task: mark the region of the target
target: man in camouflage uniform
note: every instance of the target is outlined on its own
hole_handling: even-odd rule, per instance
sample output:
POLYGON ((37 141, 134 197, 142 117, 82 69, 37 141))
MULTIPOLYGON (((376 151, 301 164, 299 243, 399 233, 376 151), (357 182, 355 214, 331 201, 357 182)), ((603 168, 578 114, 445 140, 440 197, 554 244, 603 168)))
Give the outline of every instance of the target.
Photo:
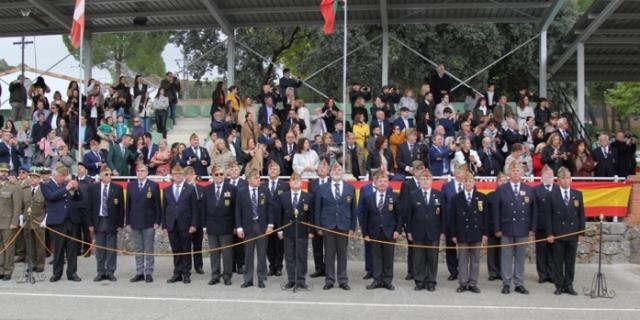
POLYGON ((45 230, 39 226, 44 218, 46 211, 46 203, 40 187, 41 177, 38 169, 32 168, 29 174, 29 179, 25 180, 28 184, 23 184, 18 192, 16 192, 17 201, 14 210, 16 214, 23 213, 25 246, 27 257, 31 257, 31 261, 33 265, 33 271, 38 272, 43 272, 45 264, 45 249, 44 244, 45 234, 45 230))
POLYGON ((1 242, 0 250, 5 250, 0 256, 0 273, 1 279, 7 281, 11 279, 14 266, 15 244, 11 242, 18 227, 19 214, 14 209, 14 194, 17 189, 15 185, 11 184, 8 180, 9 170, 8 164, 4 163, 0 163, 0 244, 1 242))

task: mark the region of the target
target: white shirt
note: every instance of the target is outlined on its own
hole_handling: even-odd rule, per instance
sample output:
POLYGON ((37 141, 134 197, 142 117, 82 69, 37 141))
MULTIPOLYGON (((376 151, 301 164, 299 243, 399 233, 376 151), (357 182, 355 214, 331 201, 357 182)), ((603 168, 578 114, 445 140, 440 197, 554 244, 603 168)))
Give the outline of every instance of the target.
MULTIPOLYGON (((181 195, 182 184, 174 184, 173 189, 174 196, 176 194, 176 190, 178 190, 178 194, 181 195)), ((177 198, 176 201, 178 200, 177 198)))
POLYGON ((339 182, 334 182, 331 184, 331 188, 332 194, 335 198, 336 194, 335 191, 336 189, 336 184, 338 185, 339 195, 342 196, 343 192, 343 182, 341 181, 339 182))
POLYGON ((511 182, 510 183, 512 190, 513 191, 518 190, 518 192, 521 190, 520 185, 520 183, 515 184, 511 182))
POLYGON ((293 191, 292 189, 291 194, 291 200, 292 206, 294 203, 294 199, 297 200, 298 204, 300 201, 300 197, 301 193, 300 189, 299 191, 293 191))
POLYGON ((561 194, 563 201, 567 201, 570 200, 570 189, 568 187, 567 189, 561 187, 560 186, 561 194), (565 198, 565 194, 566 195, 569 199, 565 198))
POLYGON ((380 200, 381 196, 383 200, 383 204, 384 203, 386 195, 386 193, 384 192, 380 193, 382 192, 376 191, 376 205, 377 207, 380 200))
MULTIPOLYGON (((106 188, 108 193, 109 184, 107 184, 101 183, 100 202, 99 214, 102 218, 103 206, 108 206, 108 202, 105 203, 103 203, 102 198, 102 196, 105 191, 106 188)), ((108 208, 107 211, 108 213, 108 208)), ((108 201, 108 199, 106 200, 108 201)))
POLYGON ((430 188, 426 190, 422 189, 421 188, 422 192, 422 193, 425 198, 426 204, 428 205, 430 200, 430 196, 431 188, 430 188))
POLYGON ((138 186, 139 189, 141 184, 143 188, 146 185, 147 179, 145 179, 141 181, 139 180, 137 180, 138 186))

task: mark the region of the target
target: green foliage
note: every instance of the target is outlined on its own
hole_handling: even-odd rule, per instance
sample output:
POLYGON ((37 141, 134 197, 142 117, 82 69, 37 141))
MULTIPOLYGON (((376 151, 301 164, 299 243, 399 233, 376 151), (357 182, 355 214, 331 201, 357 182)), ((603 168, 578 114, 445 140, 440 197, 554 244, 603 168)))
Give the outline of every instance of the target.
POLYGON ((615 87, 606 91, 605 96, 606 103, 616 110, 619 118, 623 119, 633 114, 640 112, 640 104, 637 102, 640 101, 640 83, 619 82, 615 86, 615 87))
POLYGON ((0 59, 0 72, 13 68, 14 66, 9 65, 4 59, 0 59))
MULTIPOLYGON (((118 77, 121 73, 122 64, 137 73, 145 75, 154 75, 163 76, 166 71, 164 61, 161 55, 170 37, 170 33, 160 32, 147 33, 139 32, 132 32, 130 33, 106 33, 94 34, 92 38, 92 59, 93 65, 110 71, 114 79, 118 77)), ((63 36, 63 40, 68 50, 79 60, 79 51, 71 47, 69 36, 63 36)))

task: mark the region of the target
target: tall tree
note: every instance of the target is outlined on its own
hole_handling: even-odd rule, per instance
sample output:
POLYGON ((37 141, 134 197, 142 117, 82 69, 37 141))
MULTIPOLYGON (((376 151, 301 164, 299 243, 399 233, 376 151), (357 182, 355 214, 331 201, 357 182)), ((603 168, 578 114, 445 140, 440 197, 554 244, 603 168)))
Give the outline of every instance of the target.
MULTIPOLYGON (((94 34, 92 38, 92 61, 93 65, 111 72, 113 79, 117 79, 123 72, 123 66, 126 66, 134 72, 146 75, 156 75, 161 76, 166 72, 164 61, 161 55, 169 40, 170 34, 165 32, 155 32, 151 33, 135 32, 129 33, 106 33, 94 34)), ((72 47, 68 36, 63 36, 63 40, 69 52, 73 54, 76 59, 79 59, 79 51, 72 47)))
POLYGON ((605 96, 606 101, 615 111, 616 116, 622 127, 623 127, 627 120, 632 114, 636 114, 640 112, 640 106, 637 101, 640 101, 640 83, 620 82, 615 85, 615 87, 606 91, 605 96))
POLYGON ((0 72, 13 68, 14 66, 9 65, 4 59, 0 59, 0 72))

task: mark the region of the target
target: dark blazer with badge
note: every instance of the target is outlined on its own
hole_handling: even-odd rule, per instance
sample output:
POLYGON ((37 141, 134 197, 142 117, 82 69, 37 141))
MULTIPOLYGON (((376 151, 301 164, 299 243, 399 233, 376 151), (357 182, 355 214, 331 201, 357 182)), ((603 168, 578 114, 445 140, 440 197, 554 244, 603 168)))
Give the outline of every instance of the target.
POLYGON ((289 184, 286 182, 280 179, 277 180, 276 186, 276 190, 275 194, 271 194, 271 180, 268 179, 263 181, 263 185, 269 192, 269 194, 271 198, 271 200, 276 200, 279 196, 285 192, 290 190, 289 184))
POLYGON ((174 231, 174 226, 177 225, 178 231, 188 231, 191 225, 195 227, 199 226, 199 216, 197 210, 197 202, 195 188, 183 181, 179 199, 176 200, 173 191, 173 184, 168 187, 163 189, 163 200, 161 220, 162 229, 167 229, 169 232, 174 231))
MULTIPOLYGON (((109 185, 107 201, 107 215, 106 219, 109 232, 116 232, 118 228, 122 228, 124 225, 124 196, 122 187, 119 185, 112 182, 109 185)), ((102 194, 102 183, 97 183, 90 186, 88 195, 90 203, 88 225, 91 227, 96 227, 99 225, 102 194)))
MULTIPOLYGON (((570 200, 568 205, 565 205, 561 188, 557 187, 552 190, 550 195, 551 203, 551 209, 547 218, 547 231, 549 235, 557 236, 575 232, 585 229, 585 222, 584 205, 582 193, 578 190, 570 189, 569 194, 570 200)), ((556 239, 556 241, 578 241, 578 235, 556 239)))
POLYGON ((215 183, 210 184, 204 189, 202 203, 204 208, 203 217, 203 222, 202 226, 207 228, 207 234, 216 235, 228 235, 232 234, 235 227, 235 212, 237 192, 237 188, 232 185, 228 182, 223 182, 220 194, 220 198, 216 199, 215 191, 215 183))
POLYGON ((211 159, 209 154, 205 147, 198 147, 200 152, 200 156, 198 159, 197 155, 193 149, 193 147, 189 146, 184 150, 182 158, 180 164, 184 167, 188 166, 192 166, 196 174, 200 176, 207 176, 207 168, 211 163, 211 159), (188 161, 190 157, 195 157, 197 160, 189 165, 188 161), (206 161, 206 165, 204 165, 200 162, 203 160, 206 161))
POLYGON ((414 143, 412 151, 409 150, 408 143, 406 142, 399 145, 398 148, 396 160, 398 166, 398 170, 405 175, 411 175, 405 171, 405 167, 412 167, 412 163, 417 160, 421 161, 426 166, 428 163, 428 151, 425 145, 420 143, 414 143))
POLYGON ((47 214, 46 225, 55 225, 62 224, 67 217, 74 223, 78 224, 82 222, 81 216, 77 207, 77 202, 81 200, 83 196, 79 190, 67 191, 66 189, 66 185, 57 185, 55 181, 52 179, 47 182, 41 184, 42 192, 47 203, 47 214))
POLYGON ((364 237, 368 236, 374 239, 382 239, 381 229, 387 239, 391 239, 395 231, 401 232, 402 226, 399 205, 399 199, 396 194, 387 190, 385 194, 384 204, 381 210, 378 209, 378 203, 377 192, 372 193, 364 199, 364 208, 362 226, 362 233, 364 237))
POLYGON ((345 232, 351 230, 355 231, 357 223, 357 204, 355 190, 354 186, 342 181, 342 193, 340 199, 335 200, 334 193, 334 187, 335 181, 330 183, 326 183, 320 187, 315 197, 314 211, 315 215, 315 224, 330 229, 336 229, 345 232))
POLYGON ((413 241, 417 243, 423 243, 436 241, 440 241, 440 236, 444 231, 444 218, 442 210, 443 205, 442 194, 432 188, 430 191, 428 205, 421 189, 416 190, 410 195, 412 200, 408 208, 408 213, 406 223, 406 233, 412 233, 413 241))
POLYGON ((466 191, 456 194, 453 200, 452 218, 453 222, 453 232, 452 236, 457 238, 457 243, 476 243, 482 241, 482 237, 488 235, 488 226, 490 211, 489 213, 488 202, 486 196, 474 189, 470 205, 466 200, 466 191))
POLYGON ((535 196, 532 188, 524 183, 520 183, 519 193, 516 197, 512 189, 511 182, 507 182, 496 189, 496 194, 495 205, 492 212, 495 232, 502 232, 504 236, 513 237, 527 237, 530 231, 535 231, 537 224, 537 207, 535 201, 535 196))
POLYGON ((143 229, 152 228, 156 224, 160 225, 161 221, 161 214, 162 210, 161 203, 160 190, 157 183, 147 179, 141 190, 140 190, 137 179, 132 181, 128 182, 127 186, 126 211, 126 224, 135 229, 143 229))
POLYGON ((600 147, 594 148, 591 152, 592 158, 597 164, 594 170, 594 176, 599 177, 613 177, 616 173, 617 151, 614 147, 610 146, 609 145, 608 150, 606 157, 602 148, 600 147))
MULTIPOLYGON (((547 218, 549 213, 551 209, 550 192, 545 188, 544 184, 540 184, 534 188, 534 192, 537 209, 536 213, 537 217, 537 228, 536 232, 544 235, 548 234, 547 231, 547 218)), ((559 187, 556 185, 552 186, 552 191, 559 187)))
MULTIPOLYGON (((313 223, 312 197, 309 193, 302 191, 299 192, 298 204, 296 208, 293 207, 292 198, 292 191, 286 191, 278 196, 272 207, 274 217, 276 221, 276 227, 280 227, 287 224, 295 221, 295 209, 298 209, 298 221, 302 222, 313 223)), ((298 224, 298 238, 306 238, 311 230, 309 227, 303 224, 298 224)), ((291 225, 283 230, 284 237, 289 238, 295 238, 295 226, 291 225)))
MULTIPOLYGON (((236 228, 243 228, 245 233, 252 229, 253 218, 251 196, 251 187, 247 186, 237 190, 235 213, 235 222, 236 228)), ((258 204, 257 206, 258 222, 260 230, 266 230, 269 224, 275 224, 273 214, 270 208, 271 204, 270 198, 270 194, 266 187, 262 186, 257 188, 258 204)))

